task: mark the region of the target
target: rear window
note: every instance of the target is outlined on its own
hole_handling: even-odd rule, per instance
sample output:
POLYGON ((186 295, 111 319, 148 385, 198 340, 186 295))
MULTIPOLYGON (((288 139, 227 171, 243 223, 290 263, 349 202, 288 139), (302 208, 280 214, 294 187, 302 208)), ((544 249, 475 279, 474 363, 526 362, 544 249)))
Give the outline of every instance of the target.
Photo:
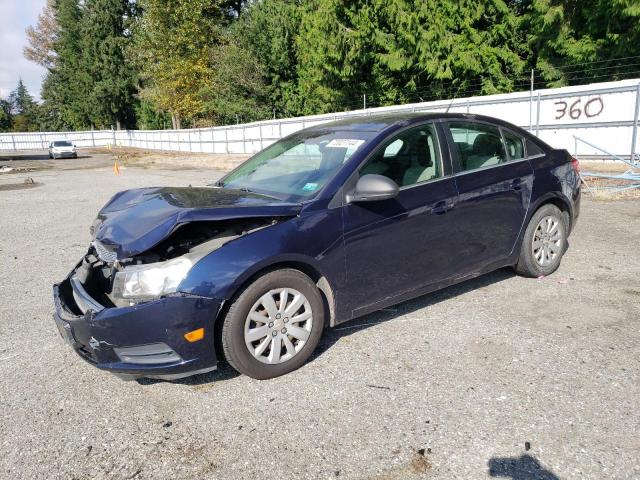
POLYGON ((525 158, 525 154, 524 143, 523 138, 507 130, 503 129, 503 133, 508 155, 510 160, 516 160, 525 158))
POLYGON ((535 143, 532 140, 528 139, 526 141, 527 156, 530 157, 538 155, 543 155, 544 151, 535 143))

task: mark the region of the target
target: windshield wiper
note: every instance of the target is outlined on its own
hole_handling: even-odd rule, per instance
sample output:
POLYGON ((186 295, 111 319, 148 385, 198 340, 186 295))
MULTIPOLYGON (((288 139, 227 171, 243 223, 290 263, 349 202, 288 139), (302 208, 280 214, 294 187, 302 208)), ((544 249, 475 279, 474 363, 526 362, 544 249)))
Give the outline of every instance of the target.
POLYGON ((241 187, 237 189, 237 190, 262 196, 275 199, 280 201, 284 201, 283 199, 273 195, 255 191, 250 189, 246 187, 241 187))

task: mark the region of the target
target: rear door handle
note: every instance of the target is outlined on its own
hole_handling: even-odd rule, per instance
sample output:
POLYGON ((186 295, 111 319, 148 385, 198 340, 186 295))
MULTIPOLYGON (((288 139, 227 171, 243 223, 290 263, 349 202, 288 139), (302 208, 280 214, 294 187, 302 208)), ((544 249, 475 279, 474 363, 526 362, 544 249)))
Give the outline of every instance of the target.
POLYGON ((433 214, 440 215, 444 214, 450 210, 454 208, 454 204, 450 203, 449 205, 446 201, 440 201, 433 206, 431 212, 433 214))
POLYGON ((520 191, 522 188, 522 180, 519 178, 517 178, 513 180, 511 184, 511 189, 515 191, 520 191))

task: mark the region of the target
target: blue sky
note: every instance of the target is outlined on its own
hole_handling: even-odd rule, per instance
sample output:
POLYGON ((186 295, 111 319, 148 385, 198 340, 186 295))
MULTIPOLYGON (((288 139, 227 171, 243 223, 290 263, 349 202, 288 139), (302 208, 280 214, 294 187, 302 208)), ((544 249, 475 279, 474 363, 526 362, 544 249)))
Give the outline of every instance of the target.
POLYGON ((22 52, 23 48, 27 43, 25 30, 27 26, 36 24, 38 15, 45 4, 45 0, 0 0, 0 97, 5 98, 16 86, 19 78, 22 78, 29 91, 35 98, 39 99, 41 84, 45 69, 25 59, 22 52))

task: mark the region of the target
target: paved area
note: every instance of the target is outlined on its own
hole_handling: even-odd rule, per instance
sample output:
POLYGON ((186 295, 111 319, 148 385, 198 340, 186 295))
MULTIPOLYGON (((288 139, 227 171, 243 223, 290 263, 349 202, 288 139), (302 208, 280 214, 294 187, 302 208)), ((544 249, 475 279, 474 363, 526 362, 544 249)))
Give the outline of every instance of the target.
POLYGON ((515 479, 640 479, 640 202, 584 202, 582 216, 559 272, 545 279, 522 279, 506 269, 368 316, 327 332, 314 359, 296 372, 271 381, 254 381, 223 366, 219 371, 176 382, 123 382, 86 364, 63 344, 52 321, 51 284, 61 279, 84 252, 89 240, 88 228, 98 209, 118 190, 140 186, 203 184, 221 175, 213 170, 170 170, 129 168, 114 176, 109 158, 87 158, 31 172, 0 174, 0 479, 107 479, 205 478, 444 479, 508 478, 515 479), (36 183, 21 187, 29 176, 36 183))

